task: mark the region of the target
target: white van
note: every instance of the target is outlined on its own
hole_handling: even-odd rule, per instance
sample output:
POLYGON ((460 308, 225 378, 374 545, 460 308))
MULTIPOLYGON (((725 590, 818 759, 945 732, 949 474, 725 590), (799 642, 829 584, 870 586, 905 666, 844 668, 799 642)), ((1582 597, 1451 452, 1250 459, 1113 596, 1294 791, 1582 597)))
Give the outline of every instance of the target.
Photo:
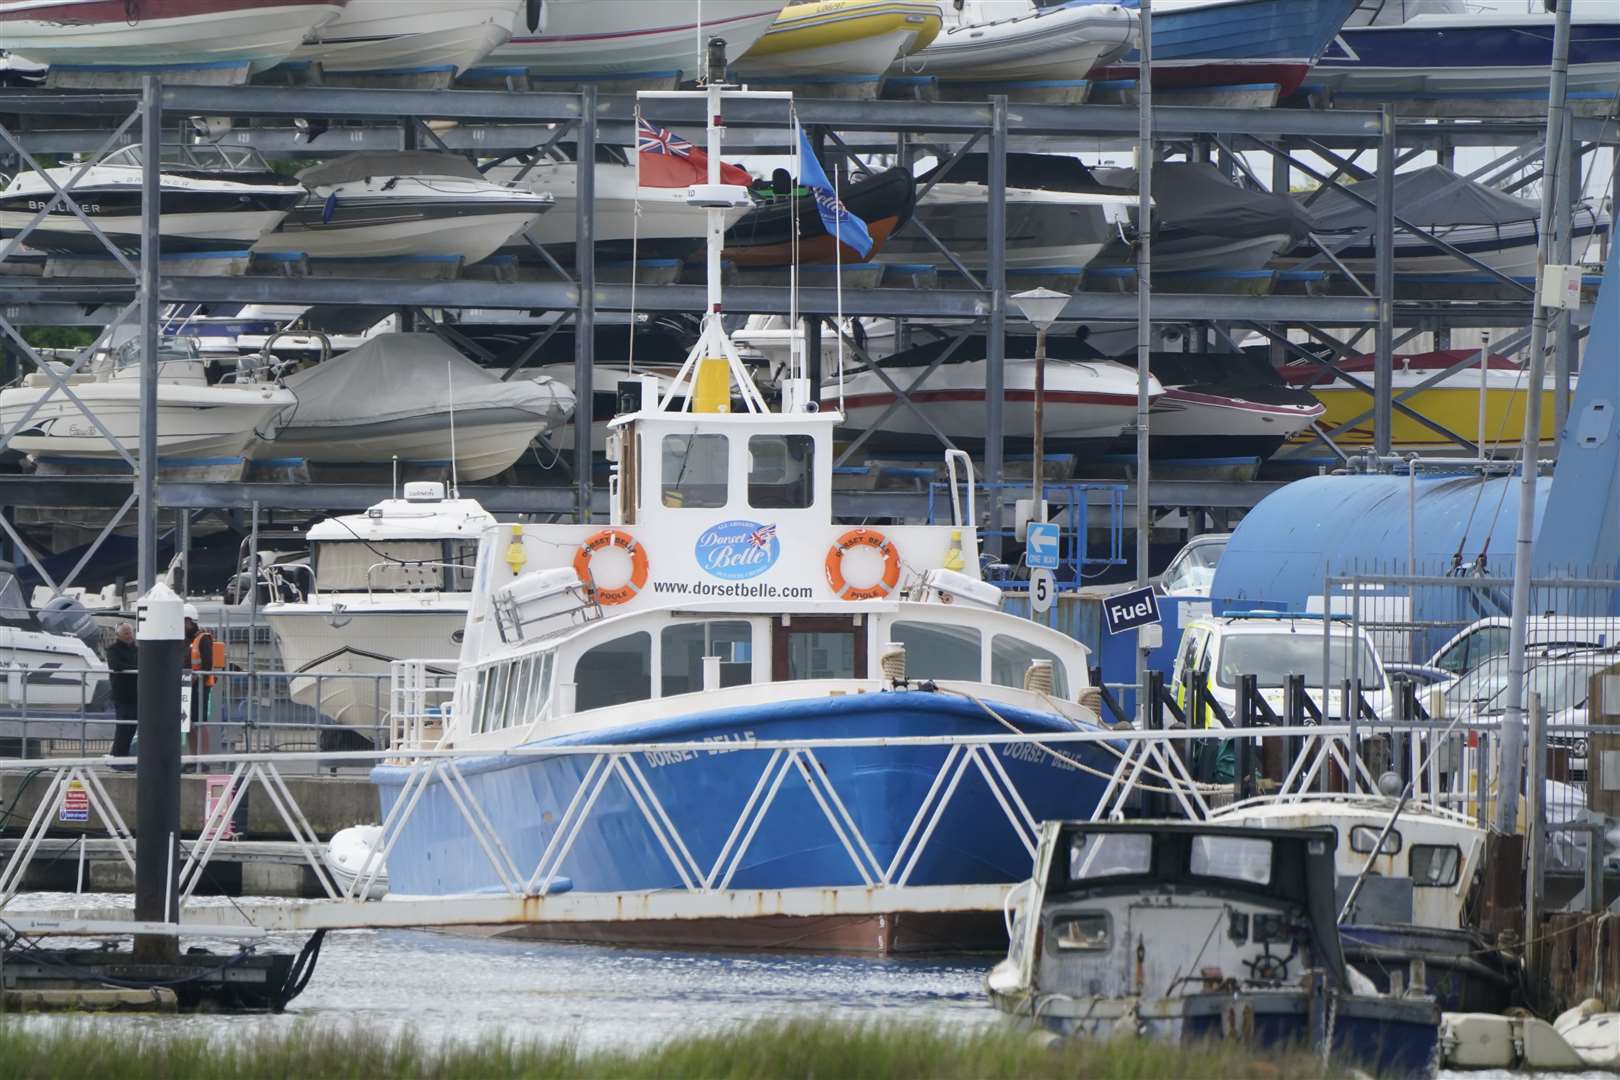
MULTIPOLYGON (((1348 620, 1329 619, 1326 688, 1324 692, 1324 620, 1317 614, 1249 612, 1196 618, 1187 624, 1179 647, 1172 680, 1172 692, 1177 703, 1185 709, 1194 671, 1205 672, 1210 695, 1232 722, 1236 723, 1238 682, 1242 675, 1255 674, 1263 700, 1275 711, 1282 712, 1285 680, 1292 674, 1304 675, 1307 695, 1330 715, 1337 715, 1341 681, 1359 677, 1361 693, 1371 709, 1381 713, 1388 705, 1388 682, 1379 654, 1364 631, 1353 636, 1348 620)), ((1211 712, 1204 722, 1218 727, 1219 719, 1211 712)))

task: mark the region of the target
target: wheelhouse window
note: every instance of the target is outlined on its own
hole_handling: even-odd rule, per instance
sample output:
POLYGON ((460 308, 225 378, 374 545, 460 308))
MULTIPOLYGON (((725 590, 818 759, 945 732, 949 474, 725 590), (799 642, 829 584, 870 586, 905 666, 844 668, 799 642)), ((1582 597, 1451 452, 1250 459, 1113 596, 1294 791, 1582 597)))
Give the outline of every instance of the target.
POLYGON ((720 686, 725 687, 748 685, 752 680, 752 627, 748 622, 739 620, 684 623, 666 627, 662 632, 660 642, 661 692, 664 697, 704 690, 703 661, 705 656, 718 656, 720 660, 720 686))
POLYGON ((1272 844, 1270 840, 1219 836, 1201 836, 1193 838, 1190 858, 1189 872, 1196 876, 1216 877, 1262 885, 1269 884, 1271 879, 1272 857, 1272 844))
POLYGON ((1046 660, 1051 662, 1053 675, 1053 695, 1060 699, 1068 699, 1069 693, 1065 664, 1055 653, 1013 636, 1000 634, 992 637, 991 660, 991 682, 996 685, 1022 687, 1031 661, 1046 660))
POLYGON ((1460 848, 1454 845, 1435 845, 1413 844, 1409 858, 1409 871, 1414 885, 1420 887, 1451 887, 1458 883, 1462 858, 1460 848))
POLYGON ((1059 951, 1107 951, 1110 947, 1109 918, 1106 913, 1096 912, 1060 917, 1053 922, 1051 938, 1059 951))
POLYGON ((697 434, 665 435, 662 445, 662 500, 664 506, 682 508, 716 508, 725 506, 728 500, 728 437, 720 434, 697 434))
POLYGON ((814 437, 802 434, 783 435, 756 435, 749 438, 748 500, 750 507, 762 509, 801 509, 811 507, 814 497, 813 485, 814 437))
POLYGON ((1152 868, 1153 838, 1148 833, 1082 834, 1073 835, 1068 846, 1068 881, 1076 881, 1119 876, 1131 876, 1149 873, 1152 868))
MULTIPOLYGON (((1379 844, 1378 837, 1383 830, 1369 826, 1354 826, 1350 834, 1350 845, 1353 852, 1370 855, 1379 844)), ((1392 830, 1384 838, 1379 854, 1394 855, 1402 849, 1403 840, 1399 830, 1392 830)))
MULTIPOLYGON (((396 540, 386 541, 345 540, 316 542, 314 549, 314 567, 316 588, 323 591, 378 592, 404 592, 437 591, 445 588, 446 554, 443 542, 438 540, 396 540)), ((472 568, 476 561, 476 543, 470 543, 467 557, 466 588, 470 588, 472 568)))
POLYGON ((579 657, 574 667, 575 705, 577 712, 646 700, 651 697, 651 635, 643 630, 604 642, 588 650, 579 657))
POLYGON ((978 681, 981 673, 982 636, 974 627, 940 623, 897 621, 890 626, 888 640, 905 646, 908 679, 960 680, 978 681))

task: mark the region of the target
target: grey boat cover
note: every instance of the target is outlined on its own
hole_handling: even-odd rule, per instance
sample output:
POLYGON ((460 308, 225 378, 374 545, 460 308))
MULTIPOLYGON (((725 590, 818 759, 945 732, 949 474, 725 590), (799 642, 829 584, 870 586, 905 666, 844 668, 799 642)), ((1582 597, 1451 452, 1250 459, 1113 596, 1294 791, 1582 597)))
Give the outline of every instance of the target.
POLYGON ((451 154, 417 150, 413 151, 363 151, 336 158, 307 167, 296 174, 298 180, 309 188, 334 185, 363 180, 369 177, 383 177, 424 175, 483 179, 475 165, 466 158, 451 154))
MULTIPOLYGON (((1289 196, 1241 188, 1208 163, 1160 163, 1154 167, 1152 179, 1155 215, 1162 228, 1183 228, 1202 234, 1238 239, 1283 234, 1301 240, 1320 228, 1311 209, 1289 196)), ((1139 176, 1134 168, 1096 170, 1097 178, 1107 184, 1137 190, 1139 176)))
POLYGON ((557 404, 558 388, 528 380, 506 382, 467 358, 432 333, 392 333, 379 335, 359 347, 287 377, 283 382, 299 399, 286 429, 338 429, 359 423, 371 423, 448 413, 453 405, 457 413, 496 405, 545 417, 557 404))
MULTIPOLYGON (((1436 165, 1394 175, 1394 202, 1396 213, 1421 228, 1470 225, 1502 225, 1539 220, 1539 202, 1521 199, 1469 180, 1442 166, 1436 165)), ((1346 231, 1376 227, 1375 210, 1336 190, 1328 190, 1312 206, 1325 231, 1346 231)), ((1376 202, 1376 178, 1344 186, 1365 198, 1376 202)))

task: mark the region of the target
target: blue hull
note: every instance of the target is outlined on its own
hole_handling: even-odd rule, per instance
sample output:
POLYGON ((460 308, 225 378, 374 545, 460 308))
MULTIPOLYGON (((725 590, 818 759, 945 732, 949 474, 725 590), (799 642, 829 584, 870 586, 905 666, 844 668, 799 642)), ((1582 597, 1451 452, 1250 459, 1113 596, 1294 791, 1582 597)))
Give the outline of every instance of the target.
MULTIPOLYGON (((1313 1035, 1310 997, 1304 989, 1280 989, 1206 993, 1147 1003, 1136 1020, 1143 1035, 1185 1045, 1237 1040, 1260 1050, 1320 1049, 1320 1037, 1313 1035)), ((1334 1065, 1358 1067, 1378 1077, 1427 1077, 1435 1074, 1439 1061, 1439 1027, 1442 1013, 1434 1000, 1341 995, 1333 1003, 1329 1058, 1334 1065)), ((1108 1010, 1108 1018, 1043 1014, 1040 1023, 1061 1035, 1104 1039, 1114 1036, 1116 1021, 1108 1010)), ((1079 999, 1069 1007, 1085 1013, 1085 1001, 1079 999)))
MULTIPOLYGON (((535 742, 532 746, 596 745, 1003 734, 1007 731, 973 702, 953 695, 912 691, 817 698, 768 706, 712 711, 672 720, 535 742)), ((631 758, 692 857, 699 879, 715 867, 772 755, 768 750, 643 752, 631 758)), ((947 746, 822 749, 815 752, 827 785, 838 795, 875 859, 866 876, 876 879, 891 865, 949 750, 947 746)), ((534 871, 587 774, 595 755, 543 757, 504 754, 460 761, 460 770, 525 879, 534 871)), ((736 866, 729 887, 760 890, 855 885, 866 883, 800 772, 791 769, 736 866)), ((907 882, 918 885, 1005 883, 1028 878, 1031 857, 978 768, 969 766, 907 882)), ((616 777, 606 783, 558 870, 580 891, 621 891, 682 888, 683 878, 623 782, 616 777)), ((500 880, 443 784, 435 781, 424 792, 389 858, 390 887, 398 894, 439 895, 500 889, 500 880)), ((1070 744, 1062 752, 1104 774, 1087 773, 1027 745, 991 748, 1035 819, 1089 817, 1117 760, 1107 746, 1070 744)), ((996 706, 1001 715, 1029 734, 1074 730, 1057 717, 996 706)), ((379 765, 373 772, 385 814, 393 807, 410 770, 379 765)), ((917 850, 919 837, 912 836, 900 866, 917 850)))
MULTIPOLYGON (((1201 8, 1155 10, 1152 16, 1154 87, 1236 85, 1271 82, 1279 84, 1284 94, 1293 93, 1357 6, 1358 0, 1235 0, 1201 8)), ((1094 77, 1117 79, 1134 77, 1141 59, 1135 49, 1094 77)), ((1128 0, 1124 6, 1137 7, 1135 0, 1128 0)))

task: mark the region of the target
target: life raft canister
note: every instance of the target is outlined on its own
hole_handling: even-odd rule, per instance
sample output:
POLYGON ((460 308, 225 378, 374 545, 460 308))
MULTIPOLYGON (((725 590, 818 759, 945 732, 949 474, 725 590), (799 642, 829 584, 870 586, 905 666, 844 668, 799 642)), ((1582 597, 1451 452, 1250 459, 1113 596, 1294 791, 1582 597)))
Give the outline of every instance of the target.
POLYGON ((841 600, 856 600, 879 599, 888 596, 897 585, 900 574, 900 561, 897 548, 879 531, 863 527, 848 531, 838 538, 826 556, 825 568, 828 585, 841 600), (884 568, 880 581, 872 586, 861 588, 850 585, 844 578, 842 567, 845 552, 858 545, 878 550, 884 557, 884 568))
POLYGON ((595 533, 580 545, 573 560, 573 567, 579 579, 587 584, 594 599, 604 606, 623 604, 634 598, 646 584, 648 579, 648 558, 645 547, 637 542, 630 534, 618 529, 607 529, 595 533), (590 568, 593 555, 598 551, 611 546, 623 548, 631 560, 631 576, 629 581, 621 586, 605 588, 596 584, 590 568))

